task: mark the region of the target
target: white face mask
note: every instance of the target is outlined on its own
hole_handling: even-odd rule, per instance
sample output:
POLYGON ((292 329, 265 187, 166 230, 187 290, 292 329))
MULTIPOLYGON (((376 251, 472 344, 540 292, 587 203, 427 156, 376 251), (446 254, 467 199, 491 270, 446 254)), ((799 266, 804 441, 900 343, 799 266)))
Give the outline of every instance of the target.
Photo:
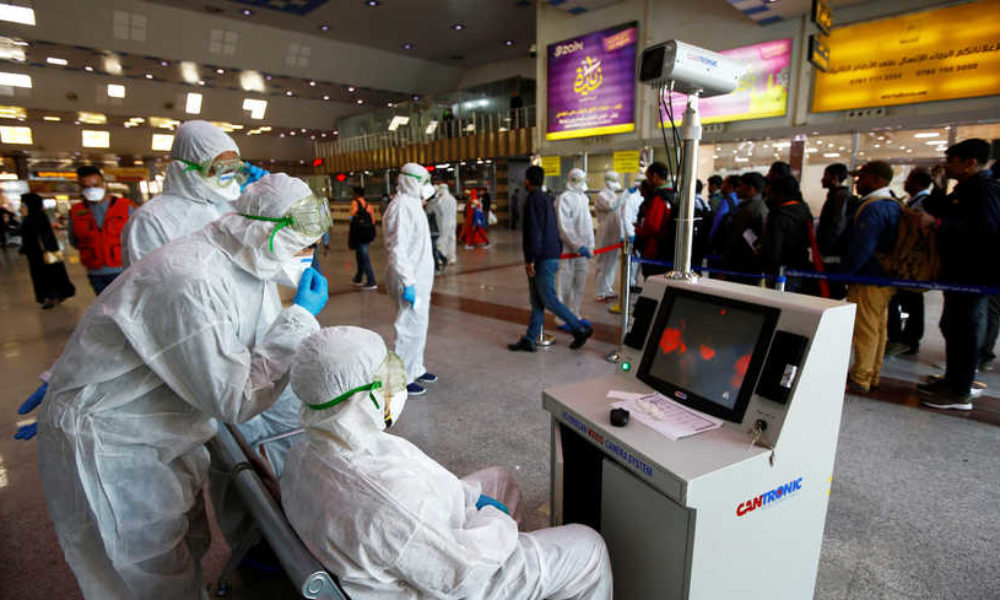
POLYGON ((105 188, 101 187, 89 187, 82 189, 82 194, 85 199, 90 202, 100 202, 104 199, 106 192, 105 188))
POLYGON ((272 280, 277 284, 292 288, 297 289, 300 281, 304 273, 313 263, 313 256, 311 255, 297 255, 283 261, 279 271, 272 280))
POLYGON ((234 180, 232 183, 223 187, 209 186, 214 193, 225 201, 231 203, 236 201, 240 197, 241 193, 240 187, 234 180))
POLYGON ((425 200, 429 199, 434 196, 435 192, 434 188, 431 184, 427 183, 422 186, 421 191, 421 199, 425 200))
POLYGON ((408 391, 404 390, 396 393, 393 397, 389 405, 389 412, 391 421, 391 425, 387 425, 387 427, 397 424, 405 406, 408 395, 408 391))

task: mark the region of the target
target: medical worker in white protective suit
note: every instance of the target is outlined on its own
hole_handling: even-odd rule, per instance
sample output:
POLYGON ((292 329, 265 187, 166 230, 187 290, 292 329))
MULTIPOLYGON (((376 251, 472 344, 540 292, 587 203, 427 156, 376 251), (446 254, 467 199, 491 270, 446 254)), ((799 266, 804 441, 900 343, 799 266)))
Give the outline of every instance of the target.
POLYGON ((438 250, 445 256, 449 264, 456 263, 456 246, 457 202, 455 198, 450 192, 447 183, 442 183, 437 186, 435 195, 431 202, 431 209, 437 221, 440 235, 437 241, 438 250))
POLYGON ((48 509, 65 556, 86 599, 193 599, 206 596, 199 560, 209 544, 202 495, 209 459, 204 443, 216 434, 216 422, 241 423, 271 406, 286 385, 292 358, 300 342, 320 328, 315 318, 328 300, 326 280, 314 269, 303 270, 299 255, 319 238, 331 220, 326 202, 315 198, 303 181, 280 174, 267 176, 249 188, 236 204, 237 214, 226 215, 200 231, 161 248, 127 269, 86 312, 54 368, 39 418, 40 471, 48 509), (293 306, 283 310, 268 331, 260 331, 258 317, 272 280, 298 286, 293 306))
POLYGON ((395 333, 395 352, 403 359, 407 373, 407 388, 410 395, 421 395, 427 392, 421 383, 436 383, 437 376, 426 371, 423 363, 429 319, 430 300, 434 277, 434 265, 428 221, 422 207, 422 201, 431 198, 435 192, 425 168, 415 163, 406 163, 399 174, 396 193, 383 216, 384 241, 387 258, 387 292, 396 304, 395 333))
POLYGON ((496 466, 459 479, 407 440, 385 432, 388 422, 398 422, 406 397, 399 358, 388 352, 379 335, 357 327, 333 327, 312 335, 301 345, 292 368, 291 384, 303 402, 301 419, 306 428, 306 438, 299 440, 290 452, 280 484, 284 513, 309 549, 340 581, 353 600, 461 599, 530 600, 553 599, 611 600, 612 576, 606 545, 598 533, 583 525, 570 525, 519 534, 516 516, 521 492, 507 471, 496 466))
MULTIPOLYGON (((622 236, 621 218, 618 210, 624 197, 621 193, 621 187, 619 173, 610 170, 605 173, 605 185, 595 198, 595 206, 598 223, 596 246, 600 248, 620 243, 622 236)), ((620 250, 615 250, 603 253, 597 257, 597 301, 604 301, 609 300, 617 296, 614 286, 615 276, 618 270, 620 250)))
MULTIPOLYGON (((589 199, 585 193, 587 189, 586 172, 576 168, 569 171, 566 191, 561 194, 556 201, 558 228, 565 252, 579 254, 578 257, 561 260, 559 266, 559 299, 574 315, 581 315, 580 307, 586 284, 588 265, 595 243, 594 228, 589 206, 589 199)), ((590 321, 581 318, 581 322, 590 327, 590 321)), ((568 325, 564 323, 558 327, 568 331, 568 325)))
MULTIPOLYGON (((618 211, 620 217, 623 236, 634 244, 635 228, 638 221, 639 210, 644 200, 640 191, 640 185, 645 179, 645 173, 641 171, 634 178, 632 186, 623 193, 618 211)), ((632 262, 628 284, 633 287, 637 286, 639 267, 638 263, 632 262)))

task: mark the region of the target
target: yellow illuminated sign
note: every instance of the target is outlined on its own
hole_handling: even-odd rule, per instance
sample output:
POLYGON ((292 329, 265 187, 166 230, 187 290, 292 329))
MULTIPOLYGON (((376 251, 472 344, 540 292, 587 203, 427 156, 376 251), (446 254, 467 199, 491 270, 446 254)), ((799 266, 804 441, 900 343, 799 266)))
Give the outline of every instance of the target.
POLYGON ((617 151, 613 153, 613 170, 619 173, 635 173, 639 171, 640 157, 640 153, 637 149, 633 151, 617 151))
POLYGON ((980 1, 835 29, 825 41, 830 53, 829 71, 816 73, 812 108, 813 113, 995 95, 1000 94, 1000 20, 992 17, 1000 13, 1000 0, 980 1))
POLYGON ((541 164, 546 176, 561 176, 561 160, 559 156, 541 156, 541 164))

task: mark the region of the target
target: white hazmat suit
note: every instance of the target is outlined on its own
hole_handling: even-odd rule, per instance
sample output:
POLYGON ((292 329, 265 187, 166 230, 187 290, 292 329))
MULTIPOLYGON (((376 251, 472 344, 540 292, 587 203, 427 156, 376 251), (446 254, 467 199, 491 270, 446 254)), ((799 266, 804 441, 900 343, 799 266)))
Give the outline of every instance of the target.
MULTIPOLYGON (((519 534, 516 520, 492 505, 476 508, 481 494, 490 495, 512 508, 520 493, 504 469, 492 468, 460 480, 405 439, 386 433, 383 415, 365 387, 335 406, 317 411, 304 405, 301 418, 308 434, 291 451, 280 483, 284 510, 291 524, 314 555, 336 576, 354 600, 389 599, 519 600, 564 599, 611 600, 612 577, 607 550, 601 537, 593 530, 579 524, 519 534)), ((314 334, 300 346, 292 372, 292 386, 305 405, 324 403, 371 383, 388 352, 379 335, 356 327, 335 327, 314 334)), ((372 393, 381 406, 386 401, 379 388, 372 393)), ((394 397, 388 409, 399 418, 394 397)))
POLYGON ((423 362, 429 319, 430 300, 434 277, 434 265, 428 221, 422 207, 422 201, 433 193, 428 172, 420 165, 409 163, 402 167, 396 192, 383 217, 385 248, 387 255, 387 292, 396 303, 395 334, 395 351, 403 360, 406 366, 408 382, 412 383, 427 372, 423 362), (404 289, 411 286, 415 289, 415 302, 412 306, 403 296, 404 289))
MULTIPOLYGON (((592 253, 595 243, 594 228, 587 195, 586 173, 579 169, 573 169, 568 174, 567 189, 556 200, 558 228, 565 252, 577 253, 582 246, 592 253)), ((582 256, 574 258, 560 260, 559 269, 559 299, 571 312, 579 317, 582 298, 585 291, 588 265, 588 258, 582 256)))
MULTIPOLYGON (((274 236, 274 253, 267 247, 274 225, 228 214, 199 232, 159 249, 125 271, 86 312, 53 370, 39 418, 40 471, 48 508, 63 551, 86 599, 195 599, 205 594, 199 561, 209 542, 201 493, 210 459, 203 444, 216 434, 216 420, 239 424, 271 406, 285 387, 292 359, 299 342, 320 328, 312 313, 296 304, 282 311, 267 332, 259 328, 259 316, 270 282, 296 253, 314 241, 286 227, 274 236)), ((243 214, 282 217, 292 203, 310 192, 304 181, 272 174, 248 189, 236 206, 243 214)))
POLYGON ((201 164, 209 163, 225 152, 239 152, 237 145, 228 134, 205 121, 196 120, 183 123, 178 127, 170 153, 171 162, 168 166, 162 193, 138 209, 129 220, 123 232, 123 265, 127 267, 162 245, 202 228, 222 215, 233 211, 231 198, 205 184, 205 179, 199 171, 190 169, 180 160, 201 164))
POLYGON ((437 221, 440 235, 437 241, 438 250, 445 256, 450 264, 456 262, 456 237, 457 215, 457 201, 448 188, 447 184, 439 184, 435 195, 431 202, 431 209, 437 221))
MULTIPOLYGON (((633 182, 633 186, 622 193, 622 199, 618 211, 621 221, 621 225, 624 237, 631 240, 635 237, 635 229, 638 218, 640 208, 644 200, 639 189, 641 182, 645 180, 645 174, 641 172, 636 175, 633 182)), ((631 266, 629 283, 632 287, 637 285, 639 267, 638 263, 633 262, 631 266)))
MULTIPOLYGON (((623 233, 618 209, 621 205, 624 197, 620 192, 621 186, 618 172, 608 171, 605 174, 605 186, 595 198, 595 207, 598 224, 596 244, 597 248, 603 248, 620 242, 623 233)), ((620 250, 613 250, 602 254, 597 257, 597 299, 606 299, 616 295, 614 284, 615 276, 618 270, 618 260, 620 256, 620 250)))

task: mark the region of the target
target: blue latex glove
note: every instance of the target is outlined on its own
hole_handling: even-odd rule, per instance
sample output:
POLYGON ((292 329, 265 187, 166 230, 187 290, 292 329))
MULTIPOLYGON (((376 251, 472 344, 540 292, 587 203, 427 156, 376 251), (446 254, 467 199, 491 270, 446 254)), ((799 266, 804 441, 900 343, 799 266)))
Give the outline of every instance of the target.
POLYGON ((411 307, 415 305, 416 296, 415 291, 415 287, 411 285, 412 286, 404 286, 402 296, 404 300, 410 303, 411 307))
POLYGON ((481 494, 476 503, 477 510, 481 510, 486 506, 492 506, 506 514, 510 514, 508 509, 504 504, 489 496, 481 494))
POLYGON ((303 274, 302 278, 299 283, 298 290, 294 299, 294 304, 301 306, 307 310, 315 316, 321 312, 327 303, 329 296, 327 279, 318 271, 314 267, 309 267, 303 274))
POLYGON ((633 194, 638 190, 638 186, 635 186, 635 185, 629 188, 628 187, 628 192, 633 194))
POLYGON ((591 252, 587 247, 583 246, 582 246, 578 249, 577 253, 581 256, 590 259, 592 256, 591 252))
POLYGON ((37 422, 36 422, 18 428, 13 439, 26 441, 32 439, 37 434, 37 422))
POLYGON ((249 185, 257 181, 266 175, 271 173, 267 170, 249 163, 245 163, 241 171, 245 179, 241 184, 241 192, 245 190, 249 185))
POLYGON ((629 237, 629 241, 631 245, 634 245, 635 243, 635 235, 633 235, 629 237))
POLYGON ((28 413, 35 409, 42 401, 47 391, 48 383, 44 382, 41 386, 38 387, 18 409, 18 414, 23 415, 28 413))

